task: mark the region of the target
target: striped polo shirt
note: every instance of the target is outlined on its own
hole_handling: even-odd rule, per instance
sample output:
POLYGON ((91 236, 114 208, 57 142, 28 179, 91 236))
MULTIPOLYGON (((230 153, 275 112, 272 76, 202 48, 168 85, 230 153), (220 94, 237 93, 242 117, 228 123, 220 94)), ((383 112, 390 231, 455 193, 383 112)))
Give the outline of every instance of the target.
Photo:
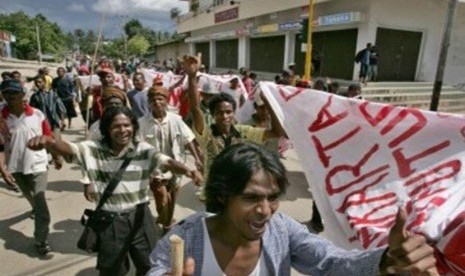
POLYGON ((118 171, 122 164, 126 154, 133 157, 122 177, 122 179, 110 197, 102 207, 103 210, 119 212, 135 208, 137 204, 144 203, 149 201, 148 192, 150 175, 156 170, 164 170, 163 166, 171 158, 160 153, 152 146, 145 142, 140 142, 135 145, 131 143, 128 147, 117 155, 107 146, 97 141, 86 141, 78 143, 69 143, 74 153, 74 157, 73 162, 81 166, 87 173, 97 195, 97 203, 101 197, 111 178, 118 171))

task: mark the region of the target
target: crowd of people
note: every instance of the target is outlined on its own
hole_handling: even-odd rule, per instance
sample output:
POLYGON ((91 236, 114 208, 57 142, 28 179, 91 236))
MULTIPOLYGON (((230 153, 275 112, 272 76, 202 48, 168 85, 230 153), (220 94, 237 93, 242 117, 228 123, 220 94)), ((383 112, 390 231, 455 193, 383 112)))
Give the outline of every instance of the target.
MULTIPOLYGON (((145 64, 121 63, 114 66, 105 58, 93 70, 84 58, 77 64, 70 62, 57 69, 57 78, 51 78, 49 70, 42 69, 34 79, 34 93, 26 92, 22 76, 4 71, 0 88, 3 99, 0 109, 0 172, 7 185, 22 192, 31 205, 35 228, 34 233, 36 251, 44 256, 52 250, 48 241, 50 218, 46 197, 48 163, 52 162, 60 170, 64 161, 79 164, 84 174, 84 196, 89 201, 98 203, 116 172, 126 164, 121 180, 101 209, 108 222, 98 234, 97 268, 101 275, 124 275, 129 271, 130 257, 138 275, 167 275, 171 272, 169 238, 173 234, 177 234, 186 241, 184 275, 289 275, 291 267, 305 274, 318 275, 373 275, 410 272, 437 275, 432 248, 423 236, 405 232, 406 214, 401 209, 389 236, 389 247, 380 249, 347 251, 312 233, 303 225, 278 211, 280 197, 285 193, 288 183, 286 172, 277 152, 277 139, 288 137, 266 98, 259 94, 254 100, 255 113, 246 124, 237 124, 236 111, 245 103, 245 95, 238 92, 241 81, 246 93, 252 92, 257 84, 257 76, 244 68, 240 69, 241 78, 232 78, 227 88, 220 90, 203 79, 205 69, 198 57, 185 56, 175 63, 171 60, 160 63, 156 70, 173 70, 184 77, 177 83, 167 88, 160 79, 147 80, 140 70, 145 64), (191 183, 198 187, 196 195, 205 205, 206 211, 176 222, 174 212, 182 175, 191 179, 191 183), (89 121, 89 140, 76 143, 64 140, 59 132, 71 127, 71 120, 77 116, 76 107, 77 101, 84 120, 89 121), (170 95, 175 87, 180 87, 186 77, 186 83, 181 97, 187 107, 180 107, 179 114, 168 109, 170 95), (72 74, 86 75, 96 71, 101 84, 84 89, 72 74), (149 206, 149 190, 154 194, 157 216, 154 222, 149 206), (115 86, 115 72, 125 75, 123 88, 115 86), (159 240, 156 228, 165 235, 159 240), (194 166, 187 162, 187 156, 192 157, 194 166)), ((340 94, 338 84, 320 80, 312 84, 299 79, 291 65, 275 80, 279 84, 310 88, 340 94)), ((344 94, 349 97, 360 97, 360 85, 352 85, 344 94)))

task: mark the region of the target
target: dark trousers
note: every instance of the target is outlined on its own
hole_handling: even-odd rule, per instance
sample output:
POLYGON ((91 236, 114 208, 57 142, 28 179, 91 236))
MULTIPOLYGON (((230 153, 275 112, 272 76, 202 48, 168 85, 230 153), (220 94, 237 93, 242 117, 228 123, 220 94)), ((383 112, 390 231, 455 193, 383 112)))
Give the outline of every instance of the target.
POLYGON ((150 183, 150 188, 153 193, 155 201, 157 213, 158 213, 157 223, 162 225, 166 230, 170 228, 173 223, 174 211, 175 210, 176 198, 179 188, 176 184, 176 178, 169 180, 161 180, 153 178, 150 183))
POLYGON ((45 192, 47 187, 47 172, 41 172, 39 173, 28 174, 18 173, 13 173, 13 177, 14 177, 18 186, 22 192, 24 196, 28 201, 30 203, 35 215, 34 224, 34 235, 36 242, 46 242, 49 232, 50 219, 50 215, 48 207, 45 196, 45 192))
POLYGON ((136 275, 144 275, 150 268, 149 256, 156 243, 157 239, 156 232, 151 213, 147 204, 140 204, 137 208, 127 212, 118 213, 114 213, 114 219, 110 225, 99 234, 99 249, 97 259, 97 268, 100 272, 100 276, 116 276, 125 275, 130 269, 129 256, 136 267, 136 275), (137 216, 136 212, 143 212, 137 216))

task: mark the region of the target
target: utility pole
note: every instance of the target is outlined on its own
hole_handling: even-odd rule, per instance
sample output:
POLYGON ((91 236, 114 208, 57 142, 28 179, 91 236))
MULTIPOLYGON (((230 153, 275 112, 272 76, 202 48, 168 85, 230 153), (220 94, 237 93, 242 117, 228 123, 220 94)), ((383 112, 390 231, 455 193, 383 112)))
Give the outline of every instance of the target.
POLYGON ((310 2, 308 6, 308 23, 307 44, 307 51, 305 55, 305 80, 311 81, 312 79, 312 52, 313 44, 312 46, 313 20, 313 0, 310 0, 310 2))
POLYGON ((37 22, 36 25, 36 33, 38 49, 39 64, 41 65, 42 63, 42 59, 41 44, 40 40, 39 27, 37 22))
POLYGON ((430 109, 432 111, 437 111, 439 103, 440 97, 443 81, 444 74, 448 51, 450 44, 451 33, 452 29, 455 12, 457 4, 457 0, 449 0, 449 3, 446 18, 446 23, 442 41, 440 53, 437 68, 433 92, 431 100, 430 109))
POLYGON ((127 39, 127 35, 126 35, 124 27, 127 19, 128 17, 128 15, 120 15, 121 19, 120 26, 122 30, 122 36, 124 44, 124 60, 127 61, 128 59, 127 39))

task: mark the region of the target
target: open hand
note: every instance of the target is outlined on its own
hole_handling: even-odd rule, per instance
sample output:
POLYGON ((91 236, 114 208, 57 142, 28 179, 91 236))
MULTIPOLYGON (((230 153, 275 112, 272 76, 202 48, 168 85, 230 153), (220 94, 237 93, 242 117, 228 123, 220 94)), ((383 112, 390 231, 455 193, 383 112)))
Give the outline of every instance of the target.
POLYGON ((198 72, 201 65, 201 54, 196 55, 198 56, 191 56, 185 55, 183 58, 183 68, 185 73, 190 77, 196 77, 197 72, 198 72))

